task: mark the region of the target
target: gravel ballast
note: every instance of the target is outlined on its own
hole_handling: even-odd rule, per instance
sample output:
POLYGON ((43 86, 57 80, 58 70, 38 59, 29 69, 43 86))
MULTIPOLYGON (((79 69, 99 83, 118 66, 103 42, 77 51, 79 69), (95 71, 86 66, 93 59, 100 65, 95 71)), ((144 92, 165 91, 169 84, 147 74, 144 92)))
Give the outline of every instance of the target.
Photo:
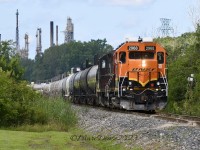
POLYGON ((127 149, 140 148, 150 150, 154 149, 171 150, 200 150, 200 128, 196 126, 191 126, 190 124, 182 123, 171 122, 166 120, 156 119, 158 118, 144 116, 132 113, 132 114, 128 113, 114 112, 110 110, 101 108, 95 108, 88 106, 72 105, 73 109, 77 112, 77 115, 79 119, 78 123, 80 128, 84 129, 88 133, 92 136, 81 135, 83 136, 81 138, 77 136, 72 140, 114 140, 116 144, 121 143, 125 144, 127 149))

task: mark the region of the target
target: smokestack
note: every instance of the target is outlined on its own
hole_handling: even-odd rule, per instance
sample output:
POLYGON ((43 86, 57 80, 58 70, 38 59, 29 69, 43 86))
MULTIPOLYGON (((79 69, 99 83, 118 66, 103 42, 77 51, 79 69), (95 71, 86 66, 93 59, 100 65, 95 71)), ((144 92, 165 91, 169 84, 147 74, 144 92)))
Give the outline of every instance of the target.
POLYGON ((19 13, 17 8, 16 17, 16 49, 19 54, 20 47, 19 44, 19 32, 18 19, 19 13))
POLYGON ((56 25, 56 44, 58 47, 58 25, 56 25))
POLYGON ((50 47, 54 46, 53 45, 53 40, 54 42, 53 35, 54 34, 53 27, 53 21, 50 21, 50 47))

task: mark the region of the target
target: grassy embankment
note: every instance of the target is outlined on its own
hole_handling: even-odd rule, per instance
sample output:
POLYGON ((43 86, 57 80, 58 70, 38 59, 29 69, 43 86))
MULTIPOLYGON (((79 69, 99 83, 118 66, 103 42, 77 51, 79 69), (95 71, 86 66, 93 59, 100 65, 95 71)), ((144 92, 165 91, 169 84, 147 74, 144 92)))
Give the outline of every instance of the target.
POLYGON ((42 123, 32 124, 26 124, 15 127, 1 128, 0 133, 0 150, 22 149, 24 150, 35 149, 64 150, 89 150, 87 149, 94 150, 118 150, 125 149, 124 145, 117 144, 115 140, 103 140, 95 139, 91 140, 78 138, 80 135, 85 136, 92 137, 92 136, 77 128, 77 118, 75 112, 71 108, 70 103, 64 101, 60 99, 55 100, 49 99, 50 100, 42 99, 35 102, 34 106, 39 112, 44 119, 42 119, 42 123))

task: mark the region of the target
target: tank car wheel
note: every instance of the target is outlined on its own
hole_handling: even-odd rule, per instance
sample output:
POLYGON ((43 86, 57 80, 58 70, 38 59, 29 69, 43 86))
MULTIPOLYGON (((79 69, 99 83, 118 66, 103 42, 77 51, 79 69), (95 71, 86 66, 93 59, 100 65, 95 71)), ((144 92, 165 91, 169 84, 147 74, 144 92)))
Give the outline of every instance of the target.
POLYGON ((99 106, 100 106, 99 98, 97 96, 94 101, 94 105, 99 106))
POLYGON ((83 104, 87 104, 87 98, 83 98, 81 99, 80 97, 80 103, 83 104))
POLYGON ((157 112, 154 110, 150 110, 146 112, 149 114, 155 114, 157 112))
POLYGON ((79 104, 80 102, 79 97, 75 97, 75 100, 74 100, 76 104, 79 104))
POLYGON ((98 95, 99 105, 103 107, 105 106, 105 99, 100 95, 98 95))
POLYGON ((90 96, 87 100, 87 103, 90 105, 94 105, 94 99, 91 97, 90 96))

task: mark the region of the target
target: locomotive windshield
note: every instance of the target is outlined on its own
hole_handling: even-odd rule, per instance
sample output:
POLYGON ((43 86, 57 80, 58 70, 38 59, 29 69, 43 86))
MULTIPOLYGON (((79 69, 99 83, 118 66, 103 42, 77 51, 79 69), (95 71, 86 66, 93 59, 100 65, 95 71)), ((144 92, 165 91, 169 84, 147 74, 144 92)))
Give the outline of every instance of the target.
POLYGON ((154 53, 150 52, 129 52, 129 59, 154 59, 154 53))

